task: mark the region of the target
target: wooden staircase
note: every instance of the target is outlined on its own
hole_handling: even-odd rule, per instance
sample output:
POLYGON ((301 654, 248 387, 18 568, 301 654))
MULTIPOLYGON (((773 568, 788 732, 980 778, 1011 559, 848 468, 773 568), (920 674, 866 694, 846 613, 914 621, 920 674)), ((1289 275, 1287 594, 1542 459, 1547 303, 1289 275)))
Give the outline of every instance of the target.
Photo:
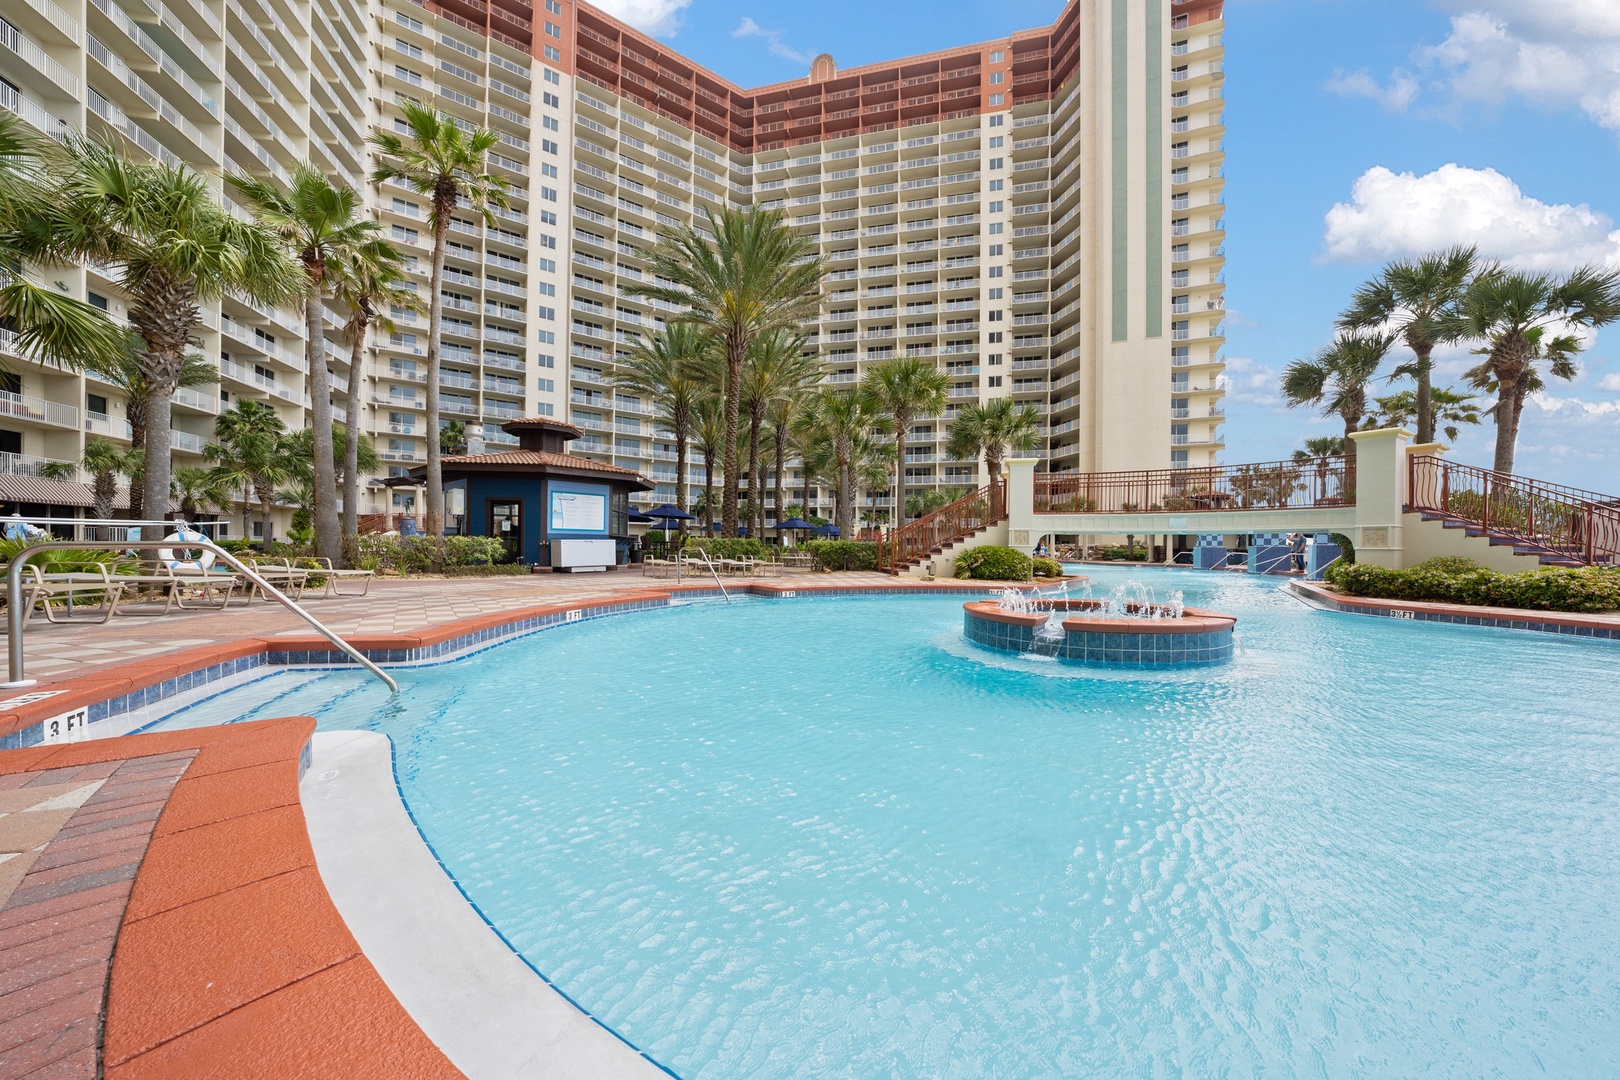
POLYGON ((951 546, 985 531, 1007 518, 1005 481, 998 480, 940 509, 909 522, 894 530, 879 545, 879 569, 897 575, 941 553, 951 546))

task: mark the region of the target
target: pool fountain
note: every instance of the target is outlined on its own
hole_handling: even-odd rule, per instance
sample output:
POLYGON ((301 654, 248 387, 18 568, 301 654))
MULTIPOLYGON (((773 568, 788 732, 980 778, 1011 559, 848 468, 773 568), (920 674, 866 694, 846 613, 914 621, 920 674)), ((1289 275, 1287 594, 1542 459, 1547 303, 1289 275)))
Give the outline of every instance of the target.
POLYGON ((1103 664, 1158 668, 1216 664, 1229 661, 1233 653, 1234 616, 1186 608, 1181 591, 1173 589, 1161 603, 1152 587, 1134 579, 1116 585, 1105 598, 1093 597, 1090 583, 1080 583, 1073 594, 1066 582, 1051 591, 1007 589, 995 601, 973 601, 964 605, 964 634, 969 640, 989 648, 1086 664, 1103 664))

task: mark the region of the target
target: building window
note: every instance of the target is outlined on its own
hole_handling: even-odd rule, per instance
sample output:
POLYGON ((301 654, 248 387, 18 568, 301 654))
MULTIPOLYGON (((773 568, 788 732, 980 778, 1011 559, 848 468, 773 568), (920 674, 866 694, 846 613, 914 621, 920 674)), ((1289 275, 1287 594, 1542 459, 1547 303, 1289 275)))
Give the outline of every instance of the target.
POLYGON ((1005 72, 998 71, 990 73, 989 82, 992 85, 998 85, 1005 82, 1005 72))
POLYGON ((987 321, 1003 321, 1003 311, 999 309, 988 311, 987 316, 987 321))
POLYGON ((562 14, 562 8, 560 0, 546 0, 545 6, 547 11, 558 16, 562 14))
POLYGON ((556 62, 561 62, 561 52, 553 46, 547 45, 543 47, 546 59, 556 62))
POLYGON ((1004 190, 1004 180, 998 179, 989 181, 988 190, 992 192, 999 192, 1004 190))
POLYGON ((1000 244, 993 244, 988 246, 988 254, 993 257, 1000 256, 1004 254, 1004 245, 1000 244))
POLYGON ((538 333, 538 339, 541 344, 555 344, 556 338, 555 331, 540 330, 538 333))
POLYGON ((993 300, 1002 300, 1004 295, 1004 289, 997 287, 999 288, 992 288, 988 290, 988 299, 993 300))
POLYGON ((105 396, 87 393, 86 400, 86 408, 88 412, 105 416, 108 412, 108 402, 105 396))
POLYGON ((543 152, 554 155, 559 154, 559 146, 557 142, 550 140, 542 139, 542 148, 543 152))
POLYGON ((991 235, 998 235, 1003 233, 1004 227, 1003 223, 997 222, 988 223, 987 229, 987 233, 991 235))
POLYGON ((989 63, 994 64, 998 64, 1004 62, 1005 54, 1003 50, 996 50, 989 53, 989 63))
POLYGON ((544 80, 555 85, 560 85, 560 76, 558 72, 550 69, 544 69, 543 74, 544 80))
MULTIPOLYGON (((991 278, 1000 278, 1004 276, 1004 268, 999 266, 988 267, 987 276, 991 278)), ((991 253, 994 254, 1000 254, 999 249, 991 253)))
POLYGON ((999 375, 987 376, 987 385, 992 388, 998 388, 1002 386, 1003 377, 999 375))
POLYGON ((548 107, 555 108, 560 107, 560 98, 555 94, 548 92, 543 92, 543 103, 548 107))
POLYGON ((988 213, 1000 213, 1004 211, 1004 202, 999 200, 989 201, 988 208, 988 213))
POLYGON ((989 353, 987 361, 989 366, 1000 366, 1003 361, 1003 354, 999 353, 989 353))
POLYGON ((990 117, 989 124, 990 127, 1000 127, 1004 125, 1005 116, 1001 115, 995 115, 990 117))
POLYGON ((555 368, 555 359, 552 354, 537 354, 536 359, 537 366, 550 369, 555 368))
POLYGON ((1004 159, 1000 157, 989 158, 988 168, 992 170, 998 170, 1004 167, 1004 159))
POLYGON ((988 145, 989 149, 999 149, 1004 147, 1004 136, 998 136, 990 138, 988 145))
POLYGON ((555 38, 561 39, 562 36, 560 27, 548 21, 544 23, 545 33, 555 38))
POLYGON ((88 303, 104 312, 108 310, 108 301, 106 297, 90 290, 87 294, 88 303))
POLYGON ((993 344, 1000 344, 1003 340, 1003 333, 998 331, 996 332, 990 332, 987 336, 988 343, 993 344))
POLYGON ((556 118, 550 117, 542 117, 542 123, 544 128, 555 132, 560 130, 560 123, 556 118))
POLYGON ((556 273, 556 264, 554 260, 542 258, 538 262, 539 269, 543 272, 552 273, 556 273))
POLYGON ((999 106, 1003 104, 1005 99, 1005 94, 1001 93, 990 94, 989 104, 992 106, 999 106))

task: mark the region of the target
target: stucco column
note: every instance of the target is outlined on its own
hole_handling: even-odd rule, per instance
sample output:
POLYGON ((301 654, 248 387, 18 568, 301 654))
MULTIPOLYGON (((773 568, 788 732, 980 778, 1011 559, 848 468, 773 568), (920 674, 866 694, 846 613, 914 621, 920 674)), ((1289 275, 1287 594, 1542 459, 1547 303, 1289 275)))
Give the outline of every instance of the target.
POLYGON ((1029 555, 1041 534, 1039 523, 1035 520, 1034 505, 1035 471, 1038 462, 1037 458, 1011 458, 1005 462, 1004 470, 1007 483, 1008 545, 1029 555))
POLYGON ((1392 568, 1403 568, 1402 510, 1406 499, 1407 469, 1406 444, 1413 434, 1403 429, 1392 428, 1352 433, 1349 437, 1356 443, 1356 469, 1355 486, 1357 534, 1354 538, 1357 561, 1392 568))

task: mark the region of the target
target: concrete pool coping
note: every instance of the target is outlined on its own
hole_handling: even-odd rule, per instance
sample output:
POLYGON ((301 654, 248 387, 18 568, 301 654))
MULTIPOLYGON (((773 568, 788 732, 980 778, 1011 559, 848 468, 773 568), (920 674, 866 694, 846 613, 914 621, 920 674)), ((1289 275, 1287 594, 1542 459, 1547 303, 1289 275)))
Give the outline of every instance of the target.
POLYGON ((377 732, 344 731, 315 734, 311 765, 301 785, 302 802, 318 869, 331 897, 368 960, 419 1027, 470 1080, 536 1080, 585 1077, 667 1080, 672 1074, 577 1007, 530 967, 475 909, 427 845, 402 800, 395 781, 391 740, 377 732))

